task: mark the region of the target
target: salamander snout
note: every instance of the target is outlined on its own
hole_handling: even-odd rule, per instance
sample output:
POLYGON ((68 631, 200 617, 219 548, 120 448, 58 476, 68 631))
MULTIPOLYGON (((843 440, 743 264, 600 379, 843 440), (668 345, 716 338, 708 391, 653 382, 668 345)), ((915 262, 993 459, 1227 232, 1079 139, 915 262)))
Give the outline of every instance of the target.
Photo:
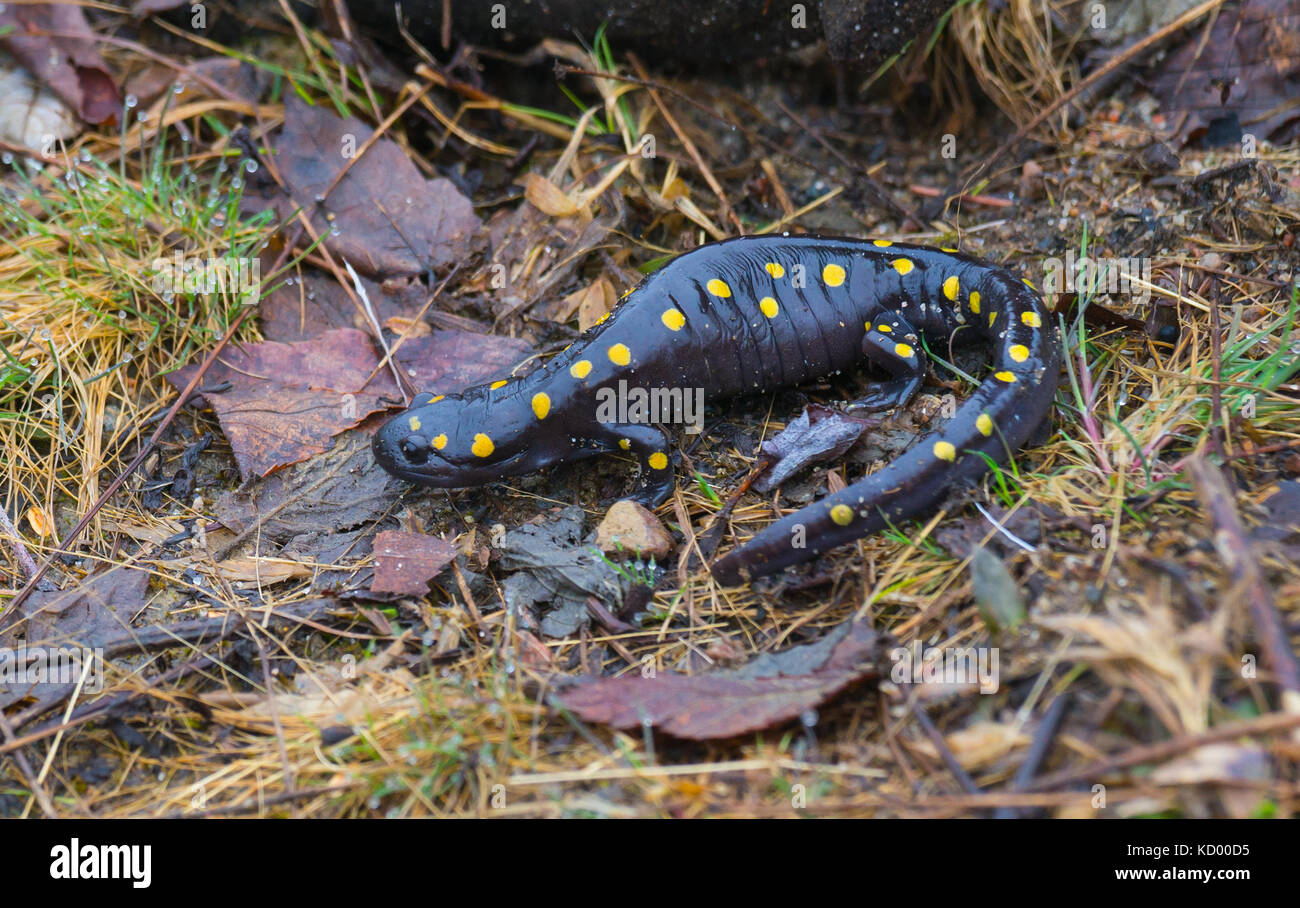
MULTIPOLYGON (((420 423, 419 411, 410 410, 393 418, 379 429, 372 439, 372 452, 377 462, 388 472, 402 478, 417 482, 430 482, 439 474, 446 471, 449 465, 445 463, 429 430, 420 423)), ((438 440, 444 445, 446 436, 442 435, 438 440)))
POLYGON ((422 404, 397 414, 378 430, 372 440, 372 451, 378 464, 389 473, 408 481, 440 488, 456 488, 482 484, 513 474, 509 472, 526 453, 527 447, 517 435, 502 432, 505 422, 501 415, 489 419, 479 401, 450 396, 426 400, 423 394, 415 400, 422 404))

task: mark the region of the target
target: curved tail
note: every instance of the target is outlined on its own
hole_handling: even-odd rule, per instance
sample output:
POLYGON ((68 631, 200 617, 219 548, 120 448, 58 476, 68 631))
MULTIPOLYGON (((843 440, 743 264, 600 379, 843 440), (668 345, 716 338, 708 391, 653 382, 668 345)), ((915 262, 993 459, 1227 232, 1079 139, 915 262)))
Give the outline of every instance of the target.
POLYGON ((973 327, 995 343, 994 369, 940 432, 931 434, 879 471, 774 523, 712 565, 710 570, 721 583, 732 584, 774 572, 917 515, 938 505, 956 484, 979 477, 988 471, 987 457, 1004 464, 1027 440, 1049 414, 1060 374, 1060 345, 1054 320, 1036 292, 1004 269, 990 267, 981 277, 971 318, 973 327))

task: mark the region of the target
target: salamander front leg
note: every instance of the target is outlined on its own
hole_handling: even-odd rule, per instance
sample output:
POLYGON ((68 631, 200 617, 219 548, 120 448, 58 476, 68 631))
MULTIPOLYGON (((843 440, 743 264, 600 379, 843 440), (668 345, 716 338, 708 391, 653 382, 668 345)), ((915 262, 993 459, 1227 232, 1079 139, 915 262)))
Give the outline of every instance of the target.
POLYGON ((869 327, 862 343, 863 355, 872 363, 881 367, 894 376, 891 380, 877 385, 861 398, 849 404, 848 409, 874 411, 899 407, 907 403, 921 386, 925 371, 918 349, 919 342, 916 333, 901 319, 889 317, 869 327))
POLYGON ((640 466, 640 473, 637 479, 634 492, 627 497, 651 508, 657 507, 668 497, 674 486, 674 472, 668 437, 664 431, 654 426, 641 424, 607 426, 613 447, 636 455, 640 466))

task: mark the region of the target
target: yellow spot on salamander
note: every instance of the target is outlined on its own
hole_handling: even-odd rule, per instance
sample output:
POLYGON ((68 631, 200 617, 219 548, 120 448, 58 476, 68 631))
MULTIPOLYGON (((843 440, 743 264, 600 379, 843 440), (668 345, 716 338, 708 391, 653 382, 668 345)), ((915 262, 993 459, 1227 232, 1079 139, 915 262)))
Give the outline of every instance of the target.
POLYGON ((872 325, 870 321, 866 321, 864 325, 866 331, 870 332, 872 329, 872 325))
POLYGON ((785 273, 785 269, 781 264, 773 262, 769 262, 764 265, 765 269, 770 276, 775 279, 779 279, 783 277, 785 273))
POLYGON ((538 420, 544 420, 548 414, 550 409, 551 403, 549 396, 545 393, 539 392, 533 396, 531 403, 534 412, 538 420))
POLYGON ((852 522, 853 516, 853 511, 849 506, 842 504, 837 504, 831 508, 830 515, 833 522, 841 526, 847 526, 852 522))
POLYGON ((904 359, 910 358, 914 355, 914 351, 912 347, 903 343, 898 343, 895 348, 895 354, 904 359))
POLYGON ((959 278, 954 275, 947 278, 942 285, 943 292, 946 298, 951 301, 956 301, 959 289, 959 278))
POLYGON ((587 375, 591 372, 592 366, 591 362, 587 360, 579 360, 572 365, 569 370, 572 376, 578 379, 585 379, 587 375))
POLYGON ((495 449, 493 442, 485 433, 479 433, 474 436, 474 441, 471 447, 471 451, 475 456, 483 458, 491 456, 495 449))
POLYGON ((1037 289, 1035 285, 1027 279, 1022 279, 1023 283, 1031 289, 1036 291, 1037 289))
POLYGON ((494 390, 505 386, 509 382, 506 380, 500 380, 491 384, 490 388, 494 390))
POLYGON ((652 469, 658 471, 666 469, 668 465, 668 457, 662 452, 656 452, 650 455, 647 462, 652 469))
POLYGON ((953 444, 946 441, 938 441, 934 443, 933 450, 934 455, 939 459, 950 462, 955 461, 956 455, 956 450, 953 444))
POLYGON ((775 299, 771 297, 765 297, 759 302, 759 307, 763 314, 769 319, 774 318, 779 314, 779 307, 775 299))
POLYGON ((598 325, 602 324, 609 318, 612 313, 607 311, 598 318, 594 323, 594 325, 598 325))
POLYGON ((908 274, 914 269, 914 264, 910 259, 904 258, 897 258, 892 261, 893 266, 902 277, 908 274))
POLYGON ((882 333, 888 334, 892 333, 892 329, 889 325, 881 324, 877 326, 876 330, 882 333))
POLYGON ((1037 312, 1031 311, 1026 311, 1021 314, 1021 321, 1026 325, 1033 328, 1041 327, 1041 319, 1037 312))
POLYGON ((685 326, 685 318, 682 312, 675 308, 669 308, 664 311, 660 319, 666 327, 673 331, 679 331, 685 326))
POLYGON ((429 404, 435 403, 444 399, 446 395, 438 395, 430 399, 429 404))
POLYGON ((608 357, 615 365, 626 366, 630 363, 630 350, 625 344, 615 344, 608 349, 608 357))
POLYGON ((980 433, 986 437, 991 436, 994 428, 992 420, 987 413, 981 413, 976 420, 976 427, 980 433))
POLYGON ((841 286, 845 279, 846 273, 844 268, 837 264, 832 263, 825 266, 822 275, 824 281, 828 286, 835 287, 841 286))
POLYGON ((1027 347, 1019 344, 1014 344, 1008 350, 1008 354, 1013 361, 1018 362, 1023 362, 1029 357, 1029 351, 1027 347))
POLYGON ((715 278, 708 281, 706 285, 707 291, 716 296, 726 298, 731 296, 731 290, 728 284, 720 279, 715 278))
POLYGON ((943 252, 951 254, 957 253, 959 250, 955 248, 949 247, 940 247, 943 252))
POLYGON ((1009 371, 1001 371, 996 373, 995 372, 995 377, 999 380, 1008 384, 1015 383, 1017 379, 1015 375, 1009 371))
POLYGON ((408 421, 409 428, 411 432, 416 432, 420 431, 422 424, 418 417, 414 416, 411 416, 408 421))
POLYGON ((977 291, 970 294, 969 305, 970 311, 974 314, 980 314, 980 295, 977 291))
POLYGON ((874 245, 878 247, 884 248, 892 246, 892 241, 881 239, 877 239, 873 241, 874 245))
POLYGON ((996 311, 991 311, 989 315, 988 323, 990 328, 992 327, 995 321, 997 315, 996 311))
POLYGON ((433 447, 441 451, 447 445, 447 438, 446 434, 440 434, 432 440, 433 447))
POLYGON ((625 438, 621 438, 618 443, 620 448, 623 450, 630 450, 631 444, 629 439, 625 438))

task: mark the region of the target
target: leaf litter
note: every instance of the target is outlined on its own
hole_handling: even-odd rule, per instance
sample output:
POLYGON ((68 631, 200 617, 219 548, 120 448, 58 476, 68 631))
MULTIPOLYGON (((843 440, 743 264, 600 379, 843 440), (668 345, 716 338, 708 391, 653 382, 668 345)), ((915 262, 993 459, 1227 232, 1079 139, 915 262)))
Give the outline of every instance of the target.
MULTIPOLYGON (((411 159, 415 133, 374 143, 328 194, 350 134, 360 150, 373 133, 320 97, 330 89, 299 73, 299 86, 321 100, 309 106, 289 90, 281 136, 230 145, 254 163, 256 142, 268 141, 289 193, 275 202, 279 219, 301 205, 325 244, 307 252, 299 241, 298 279, 262 303, 262 337, 300 350, 258 346, 255 330, 245 331, 199 393, 214 409, 246 482, 224 494, 204 463, 221 452, 186 458, 187 445, 168 443, 166 461, 153 476, 169 480, 157 513, 103 522, 115 558, 118 544, 160 545, 182 525, 195 527, 193 551, 180 559, 150 554, 163 587, 202 568, 214 579, 195 600, 230 615, 251 603, 274 615, 322 581, 336 585, 330 608, 277 627, 294 650, 319 656, 282 691, 249 690, 233 675, 218 675, 193 700, 164 701, 188 665, 145 680, 159 684, 158 713, 140 708, 141 693, 114 692, 118 727, 154 729, 197 754, 211 743, 206 731, 189 724, 186 702, 240 737, 240 744, 272 765, 277 740, 298 760, 299 778, 349 789, 342 806, 317 798, 312 809, 355 814, 403 803, 406 811, 467 813, 476 797, 456 756, 474 752, 476 771, 530 792, 540 766, 567 772, 607 756, 546 706, 545 692, 579 674, 590 681, 563 694, 575 716, 619 728, 656 728, 683 739, 735 739, 718 747, 717 766, 701 763, 694 795, 648 765, 621 778, 645 812, 692 810, 709 784, 724 792, 703 809, 725 812, 760 794, 761 778, 733 784, 727 760, 750 757, 783 784, 811 737, 745 740, 736 737, 797 719, 820 736, 831 734, 841 760, 816 762, 817 779, 840 787, 844 812, 947 811, 943 791, 954 784, 933 768, 951 758, 978 775, 981 798, 1001 795, 1046 701, 1068 686, 1082 704, 1057 753, 1076 772, 1089 770, 1074 744, 1105 750, 1112 763, 1088 778, 1108 778, 1142 754, 1144 739, 1167 740, 1161 777, 1177 810, 1220 810, 1200 789, 1279 780, 1280 764, 1243 744, 1239 754, 1200 747, 1227 711, 1241 712, 1272 693, 1234 671, 1219 671, 1246 645, 1250 630, 1226 584, 1222 603, 1188 592, 1220 582, 1193 503, 1178 492, 1142 489, 1141 468, 1175 476, 1185 448, 1203 442, 1209 419, 1192 416, 1205 384, 1193 380, 1212 355, 1205 315, 1218 288, 1199 265, 1231 273, 1261 337, 1275 338, 1276 300, 1267 288, 1287 284, 1286 250, 1294 247, 1295 177, 1255 171, 1267 199, 1239 181, 1222 197, 1207 193, 1214 173, 1183 182, 1187 199, 1166 191, 1160 177, 1126 175, 1118 193, 1100 148, 1136 148, 1151 130, 1140 109, 1115 111, 1104 104, 1069 143, 1083 167, 1040 156, 1037 180, 1050 189, 1016 221, 977 223, 963 215, 965 229, 923 238, 1005 258, 1010 249, 1060 254, 1078 236, 1060 225, 1079 207, 1113 252, 1156 252, 1157 283, 1188 336, 1180 354, 1124 334, 1143 320, 1125 314, 1128 300, 1105 303, 1118 317, 1106 326, 1084 316, 1091 335, 1075 368, 1092 369, 1092 395, 1077 402, 1065 394, 1055 437, 986 491, 1036 499, 1015 512, 1007 530, 1040 549, 1031 555, 955 502, 935 538, 959 559, 986 546, 998 567, 990 584, 906 526, 765 590, 719 591, 686 559, 651 573, 574 555, 588 550, 584 514, 555 503, 607 501, 626 488, 625 477, 599 466, 576 481, 560 471, 483 493, 410 494, 366 462, 366 433, 407 388, 398 388, 371 333, 375 329, 327 267, 329 257, 347 258, 361 274, 398 363, 412 387, 443 378, 450 389, 501 374, 535 351, 554 349, 609 310, 618 292, 667 255, 714 231, 730 209, 725 193, 768 227, 825 228, 906 236, 917 226, 880 221, 859 206, 819 203, 794 217, 787 189, 799 202, 822 199, 817 181, 854 184, 834 163, 806 174, 797 158, 746 159, 777 125, 716 85, 694 83, 712 101, 712 112, 745 109, 754 122, 718 132, 717 123, 664 86, 657 107, 640 87, 607 98, 600 129, 574 131, 571 149, 504 163, 455 145, 470 129, 518 130, 531 114, 483 100, 485 92, 435 72, 440 105, 460 93, 482 107, 466 107, 441 139, 484 172, 459 170, 465 186, 486 175, 508 203, 480 227, 466 197, 425 173, 448 172, 446 156, 393 180, 387 169, 411 159), (995 702, 958 693, 946 701, 937 739, 919 735, 905 710, 887 719, 860 698, 834 697, 885 669, 877 648, 885 627, 916 641, 972 640, 1006 645, 1007 674, 1043 683, 1004 685, 995 702), (436 568, 440 550, 399 583, 411 595, 369 593, 386 556, 371 557, 376 529, 394 527, 439 549, 423 527, 445 533, 455 560, 436 568), (385 781, 361 769, 361 781, 301 757, 296 734, 350 757, 348 738, 360 732, 416 761, 379 761, 385 781), (276 442, 276 421, 257 412, 298 401, 308 408, 341 406, 347 394, 373 410, 340 418, 310 436, 292 427, 289 442, 276 442), (630 160, 639 129, 672 109, 679 119, 658 140, 673 149, 671 175, 645 180, 642 162, 630 160), (1108 512, 1116 488, 1128 495, 1121 532, 1110 549, 1089 542, 1090 520, 1108 512), (1015 612, 1020 631, 989 629, 972 603, 1030 593, 1015 612), (1148 396, 1181 413, 1175 442, 1132 403, 1148 396), (450 357, 435 329, 446 326, 496 332, 450 357), (349 639, 388 642, 370 661, 343 663, 334 658, 349 639), (526 760, 497 747, 529 725, 542 747, 526 760), (1077 412, 1117 414, 1114 436, 1082 428, 1077 412), (367 353, 330 351, 331 332, 350 331, 367 353), (435 298, 433 268, 469 266, 435 298), (1173 536, 1143 522, 1148 507, 1181 528, 1173 536), (1055 672, 1054 646, 1082 667, 1083 675, 1055 672), (377 635, 347 627, 340 615, 364 614, 377 635), (284 373, 322 351, 318 374, 284 373), (692 671, 642 676, 645 665, 672 664, 692 671), (887 746, 893 756, 883 770, 868 767, 887 746), (351 597, 372 595, 385 609, 362 607, 351 597), (403 190, 401 199, 378 192, 389 179, 403 190), (275 555, 293 555, 280 574, 270 572, 275 555), (1012 524, 1038 503, 1036 524, 1012 524), (410 376, 426 359, 439 363, 430 374, 410 376), (677 139, 693 137, 692 154, 678 153, 677 139), (234 578, 271 579, 232 590, 234 578), (511 351, 487 367, 492 346, 511 351), (1202 359, 1192 366, 1178 358, 1189 349, 1202 359), (278 366, 275 374, 230 366, 278 366), (339 694, 359 695, 340 710, 339 694)), ((1284 423, 1275 416, 1236 420, 1214 429, 1244 485, 1236 500, 1250 514, 1286 508, 1284 423)), ((666 521, 688 551, 734 476, 745 475, 759 435, 719 432, 738 448, 722 453, 712 437, 684 452, 695 477, 681 484, 666 521)), ((836 437, 817 437, 813 419, 784 438, 782 471, 843 456, 851 470, 915 441, 910 413, 838 455, 836 437)), ((911 180, 933 178, 931 154, 881 132, 881 148, 911 180)), ((1281 578, 1277 608, 1293 611, 1287 567, 1266 545, 1289 538, 1251 527, 1270 578, 1281 578)), ((172 772, 161 794, 129 794, 123 803, 150 810, 188 803, 188 775, 172 772)), ((990 9, 957 9, 951 37, 969 53, 971 45, 1000 33, 970 28, 990 9)), ((829 131, 841 113, 822 109, 802 134, 779 133, 791 148, 822 132, 838 144, 854 130, 829 131)), ((763 525, 778 503, 750 498, 727 513, 739 527, 763 525)), ((575 798, 591 789, 584 780, 560 792, 553 787, 529 809, 577 810, 575 798)), ((784 501, 810 500, 841 478, 830 473, 788 485, 784 501)), ((1221 798, 1231 816, 1261 810, 1259 797, 1221 798)), ((1078 809, 1069 790, 1050 789, 1058 814, 1078 809)), ((86 617, 84 603, 59 610, 70 629, 86 617)), ((841 399, 843 379, 812 389, 812 395, 841 399)), ((1160 171, 1185 181, 1187 166, 1175 158, 1160 171)), ((1276 734, 1275 725, 1250 725, 1238 738, 1276 734)), ((668 764, 690 759, 688 751, 658 751, 668 764)), ((237 805, 242 788, 227 784, 217 793, 237 805)), ((476 192, 475 203, 502 205, 502 196, 476 192)), ((1124 810, 1139 811, 1148 802, 1129 794, 1124 810)), ((184 414, 199 426, 211 426, 197 408, 184 414)), ((586 87, 608 92, 616 79, 596 80, 586 87)), ((1289 149, 1266 151, 1285 167, 1289 149)), ((245 640, 245 669, 258 657, 245 640)))

